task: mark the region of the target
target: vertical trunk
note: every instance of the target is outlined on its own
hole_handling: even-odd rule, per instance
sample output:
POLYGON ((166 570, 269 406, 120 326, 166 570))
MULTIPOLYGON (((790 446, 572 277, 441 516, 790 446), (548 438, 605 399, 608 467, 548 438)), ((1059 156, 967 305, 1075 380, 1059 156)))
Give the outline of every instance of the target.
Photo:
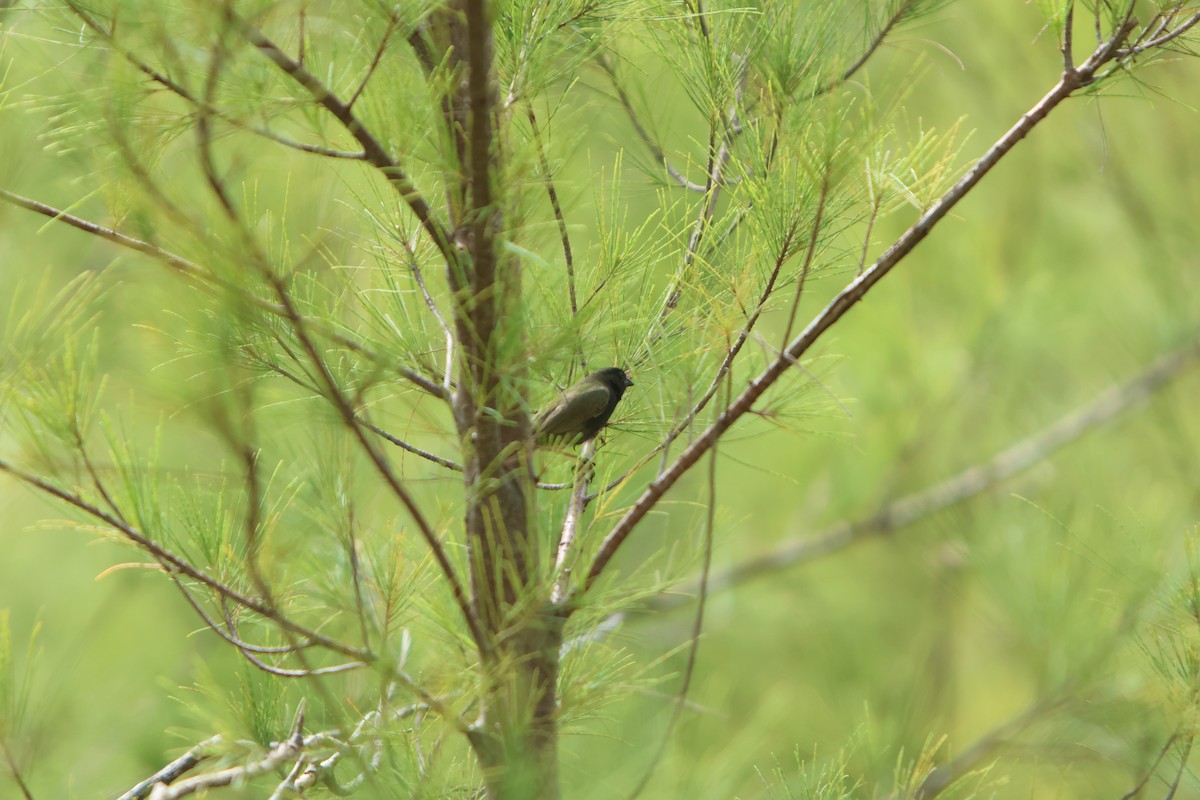
POLYGON ((457 342, 454 412, 463 447, 466 497, 465 528, 468 546, 472 603, 484 634, 484 696, 474 743, 492 800, 557 800, 559 795, 557 764, 556 690, 562 619, 547 610, 547 585, 533 522, 533 495, 530 424, 519 380, 525 353, 519 261, 498 255, 497 241, 503 221, 504 192, 498 182, 501 152, 497 144, 497 89, 493 71, 491 14, 487 0, 451 0, 449 6, 433 13, 423 31, 438 60, 454 69, 453 88, 441 105, 448 131, 447 201, 460 257, 449 268, 457 342))
POLYGON ((482 747, 477 748, 484 774, 489 800, 559 800, 556 710, 559 648, 561 644, 561 618, 539 616, 521 623, 504 645, 485 697, 481 722, 486 738, 482 747))

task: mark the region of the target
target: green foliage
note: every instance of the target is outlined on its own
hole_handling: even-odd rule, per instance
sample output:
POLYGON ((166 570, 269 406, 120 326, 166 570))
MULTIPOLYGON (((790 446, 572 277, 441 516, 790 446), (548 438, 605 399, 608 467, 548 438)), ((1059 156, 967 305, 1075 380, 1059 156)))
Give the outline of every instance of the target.
MULTIPOLYGON (((112 723, 103 742, 59 722, 54 753, 29 747, 31 681, 16 667, 6 614, 0 618, 0 736, 11 771, 55 797, 65 785, 125 788, 168 761, 173 748, 222 733, 221 766, 253 761, 286 737, 304 700, 307 732, 334 731, 314 752, 343 759, 335 774, 361 796, 461 796, 483 780, 469 738, 490 680, 419 523, 377 464, 410 492, 459 576, 469 572, 462 516, 471 493, 457 470, 468 447, 441 395, 461 389, 459 305, 444 255, 396 174, 355 157, 364 145, 293 77, 245 39, 229 9, 280 46, 356 114, 437 213, 454 206, 464 166, 441 101, 463 81, 451 58, 423 64, 418 42, 437 45, 435 2, 73 2, 3 11, 3 147, 26 156, 3 166, 0 184, 145 241, 134 254, 5 208, 0 286, 0 466, 73 503, 72 522, 104 543, 88 561, 73 543, 5 532, 0 602, 26 617, 50 603, 52 652, 67 653, 83 607, 113 620, 80 663, 112 658, 154 711, 127 712, 88 665, 65 688, 73 714, 112 723), (171 642, 140 634, 149 619, 181 634, 171 642), (156 681, 186 699, 166 711, 156 681)), ((919 0, 715 3, 514 0, 494 4, 500 292, 513 292, 487 365, 530 414, 588 370, 619 364, 635 377, 591 468, 592 498, 565 563, 578 586, 605 538, 658 474, 837 292, 938 199, 976 155, 1059 77, 1067 4, 988 9, 919 0)), ((918 798, 949 774, 944 796, 1086 797, 1185 767, 1200 702, 1200 566, 1181 533, 1196 523, 1194 378, 1135 424, 1051 457, 1013 487, 915 520, 892 537, 764 581, 712 586, 691 692, 661 764, 650 766, 693 646, 693 616, 664 607, 701 563, 707 508, 689 476, 646 518, 566 626, 557 689, 566 796, 612 797, 658 765, 649 792, 662 797, 918 798), (1071 765, 1086 749, 1102 764, 1088 773, 1071 765), (870 735, 855 731, 867 704, 870 735)), ((1107 98, 1109 79, 1030 139, 918 254, 756 404, 720 444, 716 565, 737 566, 774 543, 866 516, 999 450, 1194 334, 1197 307, 1191 193, 1194 117, 1107 98)), ((543 449, 532 460, 541 489, 530 507, 548 575, 579 466, 574 456, 543 449)), ((1075 7, 1076 61, 1124 18, 1112 3, 1075 7)), ((235 791, 270 792, 291 763, 235 791)), ((1182 96, 1175 65, 1161 63, 1162 92, 1182 96)), ((11 530, 45 514, 20 497, 11 530)), ((503 414, 497 397, 479 397, 483 415, 503 414)))

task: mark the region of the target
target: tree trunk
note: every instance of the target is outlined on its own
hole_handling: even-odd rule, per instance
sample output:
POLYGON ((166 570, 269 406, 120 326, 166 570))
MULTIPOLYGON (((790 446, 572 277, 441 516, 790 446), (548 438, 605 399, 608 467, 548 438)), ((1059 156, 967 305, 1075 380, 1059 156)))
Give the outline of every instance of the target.
POLYGON ((490 6, 485 0, 452 0, 448 7, 434 11, 416 34, 427 70, 435 64, 449 64, 455 78, 440 105, 446 126, 446 198, 458 258, 448 266, 456 336, 455 387, 452 402, 463 453, 466 503, 464 524, 468 551, 472 608, 485 641, 479 642, 484 680, 482 707, 472 740, 491 800, 558 800, 556 700, 562 620, 557 611, 549 611, 547 572, 540 555, 533 512, 532 435, 520 378, 527 355, 521 292, 520 261, 498 255, 497 240, 503 223, 504 191, 498 180, 502 164, 495 124, 504 117, 497 112, 490 6))

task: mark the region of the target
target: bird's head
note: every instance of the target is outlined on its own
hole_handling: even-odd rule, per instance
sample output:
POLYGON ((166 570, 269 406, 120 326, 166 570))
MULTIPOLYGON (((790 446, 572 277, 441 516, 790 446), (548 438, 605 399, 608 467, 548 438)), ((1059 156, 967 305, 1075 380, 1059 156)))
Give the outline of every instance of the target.
POLYGON ((626 388, 634 386, 633 382, 625 370, 619 367, 610 367, 594 373, 594 377, 601 381, 615 393, 617 398, 622 397, 626 388))

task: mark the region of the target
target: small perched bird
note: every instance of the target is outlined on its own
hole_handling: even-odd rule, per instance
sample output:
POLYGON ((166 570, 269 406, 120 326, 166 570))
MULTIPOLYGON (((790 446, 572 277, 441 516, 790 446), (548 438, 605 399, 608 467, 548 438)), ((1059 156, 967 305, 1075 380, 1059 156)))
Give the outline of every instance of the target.
POLYGON ((595 437, 607 422, 627 388, 635 385, 623 369, 614 367, 591 373, 564 391, 555 402, 541 412, 535 422, 536 443, 540 445, 556 442, 567 444, 581 444, 595 437))

